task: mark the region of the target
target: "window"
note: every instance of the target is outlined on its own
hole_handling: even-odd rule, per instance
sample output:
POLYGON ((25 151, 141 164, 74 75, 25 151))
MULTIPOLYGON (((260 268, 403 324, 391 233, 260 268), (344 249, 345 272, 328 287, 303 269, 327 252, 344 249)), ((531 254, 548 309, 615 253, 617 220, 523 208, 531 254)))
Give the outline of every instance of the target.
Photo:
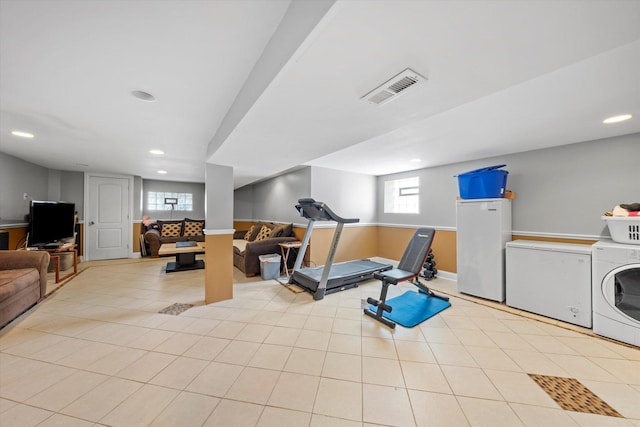
POLYGON ((173 208, 174 210, 181 211, 193 211, 193 193, 181 193, 159 192, 147 192, 147 209, 150 211, 163 211, 172 210, 172 204, 165 204, 165 198, 177 199, 177 203, 173 208))
POLYGON ((412 177, 410 178, 394 180, 385 182, 384 195, 384 213, 419 213, 419 177, 412 177))

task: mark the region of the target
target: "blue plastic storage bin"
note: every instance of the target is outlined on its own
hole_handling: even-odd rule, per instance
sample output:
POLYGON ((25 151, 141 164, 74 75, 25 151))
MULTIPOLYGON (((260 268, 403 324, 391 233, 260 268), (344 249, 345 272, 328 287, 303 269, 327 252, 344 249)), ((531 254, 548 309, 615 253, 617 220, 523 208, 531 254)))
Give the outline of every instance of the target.
POLYGON ((479 169, 467 172, 457 175, 459 188, 460 198, 465 199, 498 198, 503 198, 505 194, 507 181, 508 171, 499 169, 507 165, 503 164, 479 169))

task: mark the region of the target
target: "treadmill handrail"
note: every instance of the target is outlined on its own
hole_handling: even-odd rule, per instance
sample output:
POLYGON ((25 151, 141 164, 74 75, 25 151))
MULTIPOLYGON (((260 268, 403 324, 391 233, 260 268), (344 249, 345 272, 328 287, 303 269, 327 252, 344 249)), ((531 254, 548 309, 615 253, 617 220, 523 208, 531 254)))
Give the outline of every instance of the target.
POLYGON ((324 202, 318 202, 311 198, 303 198, 298 200, 298 204, 295 206, 301 216, 311 220, 328 221, 333 221, 344 224, 345 223, 356 223, 360 221, 359 218, 343 218, 334 213, 324 202))

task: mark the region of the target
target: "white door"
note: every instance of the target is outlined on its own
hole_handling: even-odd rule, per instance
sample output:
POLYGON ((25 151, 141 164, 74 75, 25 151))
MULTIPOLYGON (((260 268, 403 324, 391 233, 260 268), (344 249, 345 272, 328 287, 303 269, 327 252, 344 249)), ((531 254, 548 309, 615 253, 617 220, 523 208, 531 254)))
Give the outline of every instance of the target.
POLYGON ((88 209, 85 218, 85 227, 87 254, 89 260, 128 258, 131 227, 129 215, 129 186, 130 182, 129 178, 89 175, 88 194, 88 209))

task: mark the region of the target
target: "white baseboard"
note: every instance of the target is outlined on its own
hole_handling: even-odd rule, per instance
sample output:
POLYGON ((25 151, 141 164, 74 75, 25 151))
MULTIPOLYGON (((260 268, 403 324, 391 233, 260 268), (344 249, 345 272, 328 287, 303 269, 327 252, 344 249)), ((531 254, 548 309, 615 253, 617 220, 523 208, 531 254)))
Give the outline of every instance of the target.
POLYGON ((457 282, 457 274, 455 273, 450 272, 446 271, 438 270, 437 277, 440 278, 457 282))

